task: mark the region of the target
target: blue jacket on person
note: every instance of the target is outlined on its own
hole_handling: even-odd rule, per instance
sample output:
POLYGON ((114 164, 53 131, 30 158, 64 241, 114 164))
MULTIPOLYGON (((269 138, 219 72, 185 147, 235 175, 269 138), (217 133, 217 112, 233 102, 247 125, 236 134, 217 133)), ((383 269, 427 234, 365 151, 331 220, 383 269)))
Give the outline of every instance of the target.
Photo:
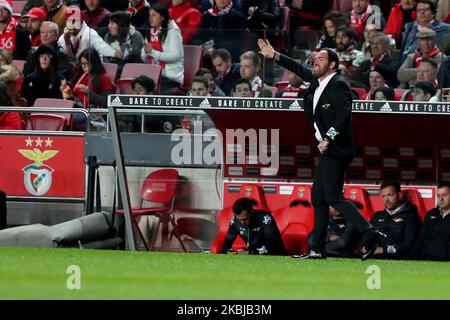
MULTIPOLYGON (((412 53, 418 48, 416 37, 417 32, 418 34, 418 26, 416 22, 410 22, 405 25, 404 31, 402 35, 401 52, 401 64, 406 59, 407 55, 412 53)), ((436 45, 443 51, 444 38, 450 31, 450 25, 436 20, 434 20, 430 23, 429 27, 436 32, 436 45)))

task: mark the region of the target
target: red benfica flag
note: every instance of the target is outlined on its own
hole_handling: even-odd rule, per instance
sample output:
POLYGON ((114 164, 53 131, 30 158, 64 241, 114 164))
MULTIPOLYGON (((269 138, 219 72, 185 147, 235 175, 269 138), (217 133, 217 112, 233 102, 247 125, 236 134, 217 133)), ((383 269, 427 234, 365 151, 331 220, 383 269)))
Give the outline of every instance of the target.
POLYGON ((36 135, 0 135, 0 156, 2 160, 0 166, 0 189, 4 190, 8 196, 64 197, 84 198, 84 179, 85 175, 84 156, 84 137, 79 137, 36 135))

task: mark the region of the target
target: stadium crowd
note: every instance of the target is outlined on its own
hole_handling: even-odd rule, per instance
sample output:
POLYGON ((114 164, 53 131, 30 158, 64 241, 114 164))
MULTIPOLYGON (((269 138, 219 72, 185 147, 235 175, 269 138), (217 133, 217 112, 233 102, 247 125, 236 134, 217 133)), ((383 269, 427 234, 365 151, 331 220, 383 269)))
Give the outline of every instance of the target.
MULTIPOLYGON (((0 0, 0 86, 5 86, 14 106, 32 106, 37 98, 52 98, 72 100, 75 106, 88 109, 106 106, 106 96, 111 93, 136 93, 130 84, 125 89, 119 83, 128 63, 159 65, 162 74, 137 74, 131 77, 146 76, 156 83, 152 94, 272 97, 287 98, 302 97, 309 84, 293 73, 280 71, 271 61, 264 61, 258 53, 256 38, 268 38, 276 49, 299 59, 304 65, 311 67, 318 51, 326 46, 338 52, 341 73, 345 76, 353 90, 354 98, 364 100, 429 101, 449 101, 450 37, 450 9, 448 0, 407 0, 393 1, 369 0, 190 0, 117 0, 28 0, 20 12, 14 12, 12 0, 0 0), (185 46, 193 46, 202 52, 198 64, 185 46), (201 82, 200 77, 205 79, 205 90, 197 90, 201 82), (109 64, 118 66, 110 71, 109 64)), ((0 129, 23 129, 27 119, 3 113, 0 117, 0 129)), ((83 121, 76 118, 71 128, 83 129, 83 121)))

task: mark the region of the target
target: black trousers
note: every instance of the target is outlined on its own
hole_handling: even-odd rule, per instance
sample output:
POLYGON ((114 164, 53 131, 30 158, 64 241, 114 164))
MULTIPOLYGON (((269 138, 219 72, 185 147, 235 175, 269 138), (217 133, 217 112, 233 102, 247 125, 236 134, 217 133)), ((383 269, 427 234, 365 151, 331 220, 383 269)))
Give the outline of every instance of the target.
POLYGON ((345 170, 350 163, 347 159, 334 158, 329 156, 325 153, 320 155, 314 179, 312 193, 312 202, 314 209, 314 239, 312 247, 310 249, 321 253, 326 254, 326 243, 327 228, 329 216, 329 205, 343 214, 344 218, 354 224, 355 228, 361 234, 368 230, 371 226, 367 220, 362 216, 355 205, 351 202, 345 199, 342 192, 343 188, 345 170))
POLYGON ((5 229, 7 226, 7 215, 6 198, 6 194, 2 191, 0 189, 0 230, 5 229))

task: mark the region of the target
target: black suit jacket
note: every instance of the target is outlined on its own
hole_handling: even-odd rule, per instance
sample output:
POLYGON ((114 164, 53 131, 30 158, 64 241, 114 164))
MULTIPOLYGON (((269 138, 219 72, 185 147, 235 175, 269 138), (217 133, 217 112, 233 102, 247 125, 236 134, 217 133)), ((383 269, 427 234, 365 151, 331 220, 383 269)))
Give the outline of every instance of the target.
POLYGON ((356 149, 352 125, 352 118, 351 114, 352 108, 352 96, 350 87, 343 77, 337 74, 333 76, 326 86, 319 99, 315 112, 313 114, 313 103, 314 93, 319 84, 317 78, 313 76, 311 71, 292 59, 284 55, 280 55, 280 59, 278 63, 282 66, 298 75, 304 80, 311 83, 309 87, 304 93, 304 107, 310 127, 315 133, 314 123, 316 123, 322 137, 328 139, 330 144, 326 153, 331 157, 342 158, 349 161, 353 158, 356 149))

